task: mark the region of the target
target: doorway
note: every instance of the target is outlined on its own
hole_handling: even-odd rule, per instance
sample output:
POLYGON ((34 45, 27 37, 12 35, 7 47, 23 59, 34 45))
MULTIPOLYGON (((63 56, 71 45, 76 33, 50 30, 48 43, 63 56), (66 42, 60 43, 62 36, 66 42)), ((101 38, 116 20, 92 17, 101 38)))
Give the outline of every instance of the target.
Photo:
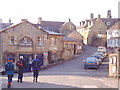
POLYGON ((24 64, 25 62, 24 72, 30 72, 31 71, 31 67, 30 63, 32 62, 33 58, 33 54, 19 54, 19 58, 21 56, 23 56, 24 64))
POLYGON ((76 53, 76 44, 74 44, 74 56, 76 53))

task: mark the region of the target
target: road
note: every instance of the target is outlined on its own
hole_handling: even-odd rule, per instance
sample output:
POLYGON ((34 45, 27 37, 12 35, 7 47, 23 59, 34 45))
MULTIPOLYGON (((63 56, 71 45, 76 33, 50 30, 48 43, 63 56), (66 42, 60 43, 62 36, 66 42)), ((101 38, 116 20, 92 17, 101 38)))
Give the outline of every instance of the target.
MULTIPOLYGON (((108 78, 108 58, 105 59, 103 63, 98 70, 92 69, 84 69, 83 65, 83 60, 87 57, 92 55, 97 49, 96 47, 89 46, 85 46, 85 49, 84 53, 78 56, 78 55, 74 58, 68 61, 53 67, 49 68, 50 69, 40 71, 39 80, 39 82, 32 82, 33 78, 32 79, 33 74, 32 72, 28 73, 24 73, 24 78, 23 83, 18 83, 17 80, 17 74, 15 74, 13 79, 12 88, 117 88, 117 81, 116 79, 108 78)), ((6 88, 7 80, 6 76, 5 74, 2 78, 2 87, 5 88, 6 88)))

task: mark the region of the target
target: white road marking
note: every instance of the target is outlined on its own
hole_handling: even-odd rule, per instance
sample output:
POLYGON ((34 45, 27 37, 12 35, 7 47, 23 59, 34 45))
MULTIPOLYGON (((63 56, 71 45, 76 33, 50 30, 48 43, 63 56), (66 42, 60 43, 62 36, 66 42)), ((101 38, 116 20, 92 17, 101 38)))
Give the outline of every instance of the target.
POLYGON ((99 79, 100 81, 104 83, 108 88, 110 86, 101 79, 99 79))

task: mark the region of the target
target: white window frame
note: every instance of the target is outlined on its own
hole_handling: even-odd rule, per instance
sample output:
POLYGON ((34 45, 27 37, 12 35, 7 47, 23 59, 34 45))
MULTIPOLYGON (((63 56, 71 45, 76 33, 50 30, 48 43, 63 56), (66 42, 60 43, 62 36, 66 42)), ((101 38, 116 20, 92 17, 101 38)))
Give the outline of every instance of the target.
POLYGON ((37 42, 38 40, 38 44, 36 45, 43 46, 44 44, 44 37, 38 37, 37 40, 38 38, 37 42))
POLYGON ((24 38, 21 38, 19 42, 21 46, 32 46, 32 44, 33 44, 31 39, 27 37, 22 37, 24 38), (27 44, 27 42, 28 42, 28 43, 27 44))
POLYGON ((14 45, 15 43, 15 37, 13 36, 8 36, 9 42, 8 40, 9 44, 14 45))

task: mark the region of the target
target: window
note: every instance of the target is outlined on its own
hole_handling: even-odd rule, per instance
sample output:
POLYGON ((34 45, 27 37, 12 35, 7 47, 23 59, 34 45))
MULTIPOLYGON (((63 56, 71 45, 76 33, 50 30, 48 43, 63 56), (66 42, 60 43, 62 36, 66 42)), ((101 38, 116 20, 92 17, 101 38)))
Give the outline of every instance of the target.
POLYGON ((8 36, 9 42, 9 44, 15 44, 15 40, 14 36, 8 36))
POLYGON ((56 44, 56 38, 51 38, 52 44, 56 44))
POLYGON ((14 44, 15 41, 14 36, 11 36, 11 44, 14 44))
POLYGON ((111 23, 109 22, 107 22, 108 27, 111 23))
POLYGON ((32 44, 32 40, 30 38, 26 37, 23 38, 19 41, 20 45, 29 46, 33 45, 32 44))
POLYGON ((44 37, 38 37, 38 45, 44 45, 44 37))

